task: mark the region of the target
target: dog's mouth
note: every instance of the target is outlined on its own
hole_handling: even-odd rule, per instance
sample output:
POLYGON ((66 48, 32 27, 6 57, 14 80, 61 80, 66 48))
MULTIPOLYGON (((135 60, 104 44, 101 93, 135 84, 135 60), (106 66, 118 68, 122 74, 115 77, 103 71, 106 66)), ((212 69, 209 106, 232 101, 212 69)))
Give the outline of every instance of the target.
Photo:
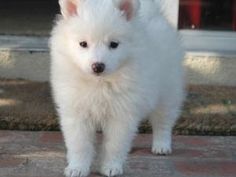
POLYGON ((103 74, 101 73, 94 73, 92 74, 96 77, 102 77, 103 74))
POLYGON ((105 71, 101 72, 103 73, 99 73, 91 72, 91 75, 96 78, 101 78, 106 76, 107 75, 109 74, 105 71))
POLYGON ((98 72, 100 73, 94 72, 92 70, 91 74, 95 77, 99 77, 100 78, 105 77, 114 73, 110 72, 109 71, 108 69, 107 69, 102 72, 98 72))

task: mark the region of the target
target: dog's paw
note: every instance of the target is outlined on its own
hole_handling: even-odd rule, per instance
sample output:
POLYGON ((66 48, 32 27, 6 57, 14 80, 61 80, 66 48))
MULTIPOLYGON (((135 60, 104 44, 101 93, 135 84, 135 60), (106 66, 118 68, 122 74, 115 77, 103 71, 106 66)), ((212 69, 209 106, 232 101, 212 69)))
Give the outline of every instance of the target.
POLYGON ((156 143, 158 144, 153 144, 152 148, 152 152, 153 154, 162 155, 167 155, 172 153, 172 151, 171 144, 169 143, 156 143))
POLYGON ((102 173, 100 174, 107 176, 107 177, 111 177, 119 175, 122 175, 123 173, 123 168, 121 164, 117 163, 112 163, 104 165, 103 165, 100 172, 102 173))
POLYGON ((89 172, 89 168, 76 167, 72 167, 68 166, 67 168, 66 166, 64 173, 66 177, 84 177, 88 176, 89 172))

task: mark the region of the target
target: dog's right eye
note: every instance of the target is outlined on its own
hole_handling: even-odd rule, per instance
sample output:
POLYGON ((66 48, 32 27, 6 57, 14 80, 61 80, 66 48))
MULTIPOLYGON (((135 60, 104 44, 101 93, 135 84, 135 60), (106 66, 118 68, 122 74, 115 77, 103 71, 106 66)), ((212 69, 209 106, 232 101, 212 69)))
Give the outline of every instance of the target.
POLYGON ((79 43, 82 48, 87 48, 88 46, 87 42, 85 41, 79 43))
POLYGON ((119 45, 119 43, 117 42, 111 41, 109 47, 111 49, 116 49, 119 45))

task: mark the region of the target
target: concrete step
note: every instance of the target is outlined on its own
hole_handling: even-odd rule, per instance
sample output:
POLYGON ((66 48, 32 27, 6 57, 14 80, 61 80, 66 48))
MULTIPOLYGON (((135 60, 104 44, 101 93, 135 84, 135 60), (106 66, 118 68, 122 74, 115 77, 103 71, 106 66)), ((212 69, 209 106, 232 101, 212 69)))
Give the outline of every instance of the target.
POLYGON ((0 76, 8 78, 20 78, 33 80, 38 81, 47 81, 49 77, 49 64, 50 62, 48 46, 48 37, 36 37, 14 36, 8 36, 2 35, 4 36, 0 36, 0 76))
MULTIPOLYGON (((13 78, 20 78, 32 80, 37 81, 48 81, 49 75, 49 69, 50 61, 48 45, 48 37, 24 36, 10 36, 2 35, 0 38, 0 77, 13 78)), ((187 83, 190 84, 222 85, 229 86, 236 86, 236 54, 229 54, 231 55, 224 54, 223 56, 211 53, 187 52, 184 63, 186 70, 187 83)))
MULTIPOLYGON (((200 177, 235 177, 236 171, 236 160, 235 156, 236 148, 236 137, 202 136, 174 136, 173 141, 173 154, 166 156, 159 156, 151 154, 151 148, 152 136, 149 134, 140 134, 135 139, 133 143, 132 149, 127 159, 125 166, 124 173, 121 177, 200 177)), ((0 151, 0 177, 63 177, 63 171, 66 165, 65 146, 60 132, 30 132, 8 131, 0 131, 0 140, 1 144, 0 151)), ((88 177, 102 177, 98 171, 100 160, 96 158, 93 163, 91 175, 88 177)), ((98 140, 97 147, 100 146, 102 138, 99 133, 97 137, 98 140)))

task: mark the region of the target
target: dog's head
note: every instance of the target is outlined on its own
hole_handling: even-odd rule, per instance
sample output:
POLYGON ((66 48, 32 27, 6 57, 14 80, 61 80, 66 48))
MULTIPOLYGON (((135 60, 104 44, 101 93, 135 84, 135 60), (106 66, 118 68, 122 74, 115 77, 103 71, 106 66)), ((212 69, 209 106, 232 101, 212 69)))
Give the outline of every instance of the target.
POLYGON ((104 75, 113 73, 120 69, 130 58, 130 52, 134 46, 134 25, 133 25, 139 6, 139 0, 59 0, 64 23, 66 30, 64 35, 66 36, 66 41, 60 41, 65 42, 64 51, 69 52, 72 59, 83 72, 94 75, 104 75))

